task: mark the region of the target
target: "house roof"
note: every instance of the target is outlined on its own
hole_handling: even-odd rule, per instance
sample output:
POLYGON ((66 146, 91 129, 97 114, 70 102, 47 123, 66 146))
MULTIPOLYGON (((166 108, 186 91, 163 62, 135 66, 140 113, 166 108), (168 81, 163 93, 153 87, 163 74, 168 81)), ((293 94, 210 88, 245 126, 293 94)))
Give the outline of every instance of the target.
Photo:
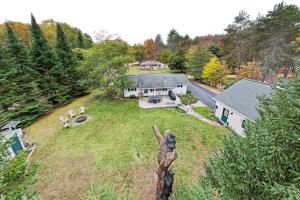
POLYGON ((129 75, 128 77, 132 82, 132 86, 130 87, 147 88, 162 88, 175 87, 178 85, 186 85, 187 83, 187 79, 185 75, 183 74, 140 74, 138 75, 129 75))
POLYGON ((21 121, 11 121, 5 125, 0 128, 3 130, 13 128, 15 129, 16 127, 20 122, 21 121))
POLYGON ((259 105, 259 101, 257 97, 260 96, 269 95, 271 92, 271 85, 266 83, 259 82, 254 80, 246 79, 244 79, 237 82, 227 89, 222 93, 215 96, 214 99, 221 102, 222 103, 238 112, 246 117, 250 120, 254 121, 258 118, 259 114, 257 110, 257 109, 259 105))

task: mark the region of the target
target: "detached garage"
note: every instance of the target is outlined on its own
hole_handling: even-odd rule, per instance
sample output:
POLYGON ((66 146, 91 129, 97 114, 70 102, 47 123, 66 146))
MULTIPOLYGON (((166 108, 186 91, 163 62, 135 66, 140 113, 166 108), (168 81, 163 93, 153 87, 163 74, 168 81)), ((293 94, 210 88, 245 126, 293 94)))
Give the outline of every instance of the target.
POLYGON ((214 97, 215 102, 216 100, 215 111, 215 115, 219 120, 221 122, 233 130, 238 134, 245 137, 244 130, 244 124, 246 120, 250 120, 250 121, 254 122, 259 116, 257 109, 259 105, 259 101, 257 97, 260 96, 269 95, 271 92, 271 85, 266 83, 259 82, 254 80, 246 79, 239 81, 227 89, 222 93, 214 97))

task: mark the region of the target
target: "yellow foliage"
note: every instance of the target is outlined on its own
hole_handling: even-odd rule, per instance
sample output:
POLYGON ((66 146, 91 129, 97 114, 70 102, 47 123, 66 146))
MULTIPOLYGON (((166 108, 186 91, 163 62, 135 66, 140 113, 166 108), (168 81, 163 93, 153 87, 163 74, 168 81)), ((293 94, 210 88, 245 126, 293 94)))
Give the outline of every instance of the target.
POLYGON ((202 74, 202 79, 216 86, 220 84, 223 86, 226 80, 226 76, 228 73, 227 66, 226 68, 225 64, 222 64, 218 58, 219 57, 213 56, 210 60, 210 62, 205 65, 202 74))

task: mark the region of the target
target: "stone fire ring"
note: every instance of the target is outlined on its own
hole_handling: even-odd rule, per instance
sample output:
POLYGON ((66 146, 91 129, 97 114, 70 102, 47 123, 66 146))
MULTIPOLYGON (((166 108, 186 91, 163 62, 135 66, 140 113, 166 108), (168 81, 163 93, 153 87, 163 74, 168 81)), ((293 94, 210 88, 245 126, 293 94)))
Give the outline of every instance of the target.
POLYGON ((85 123, 91 119, 92 118, 88 115, 83 115, 78 117, 77 117, 73 120, 72 124, 74 125, 72 126, 77 126, 85 123))

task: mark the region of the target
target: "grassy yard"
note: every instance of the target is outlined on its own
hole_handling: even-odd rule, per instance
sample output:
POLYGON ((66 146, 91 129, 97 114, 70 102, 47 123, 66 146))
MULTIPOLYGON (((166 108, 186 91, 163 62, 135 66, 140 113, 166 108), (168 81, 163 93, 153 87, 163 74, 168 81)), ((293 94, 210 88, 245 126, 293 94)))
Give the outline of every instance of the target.
POLYGON ((196 107, 192 109, 194 110, 194 111, 199 114, 211 120, 215 120, 215 117, 212 109, 208 107, 196 107))
POLYGON ((81 196, 85 195, 90 183, 95 183, 99 185, 107 185, 114 188, 119 195, 127 195, 133 199, 149 199, 155 189, 155 170, 157 166, 156 156, 159 148, 151 129, 152 124, 157 124, 162 133, 165 129, 170 129, 177 135, 177 145, 178 159, 174 162, 175 186, 181 184, 194 184, 203 172, 203 162, 208 158, 210 151, 221 147, 222 140, 227 131, 222 128, 208 125, 174 109, 139 109, 137 100, 122 100, 106 101, 98 97, 99 92, 94 92, 88 96, 80 98, 69 104, 52 112, 27 128, 29 139, 37 144, 37 148, 33 155, 33 160, 40 163, 38 181, 33 188, 39 191, 43 199, 77 199, 81 196), (85 104, 87 114, 91 116, 91 120, 82 125, 64 130, 58 120, 59 116, 67 113, 68 109, 76 109, 85 104))
POLYGON ((170 68, 165 68, 157 70, 142 70, 137 67, 130 67, 127 73, 131 75, 140 74, 156 73, 176 73, 176 71, 172 70, 168 69, 170 68))

